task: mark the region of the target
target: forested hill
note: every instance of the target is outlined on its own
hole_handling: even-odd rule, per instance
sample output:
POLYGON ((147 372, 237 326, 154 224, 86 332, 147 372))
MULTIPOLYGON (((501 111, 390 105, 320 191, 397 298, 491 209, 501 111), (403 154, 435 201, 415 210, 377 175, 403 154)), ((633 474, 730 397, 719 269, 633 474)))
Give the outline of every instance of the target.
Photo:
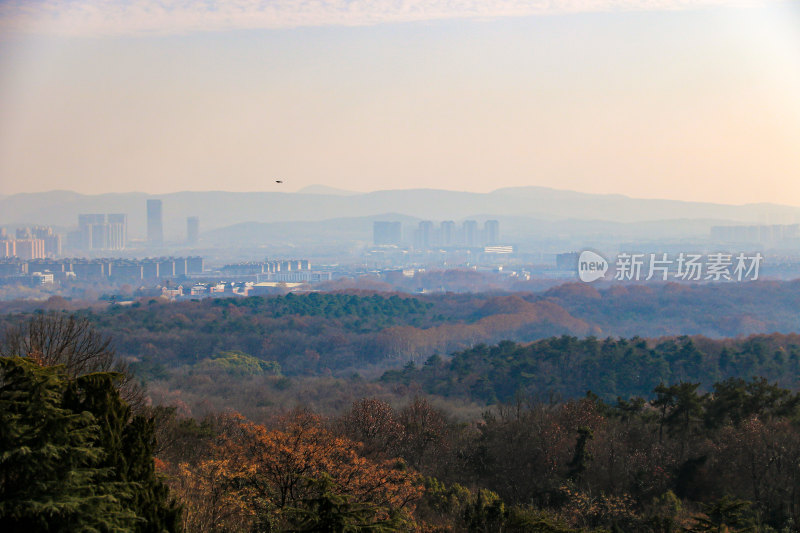
MULTIPOLYGON (((418 298, 407 295, 358 293, 312 293, 287 296, 214 299, 170 303, 160 299, 143 300, 128 306, 112 305, 105 310, 80 310, 99 330, 113 339, 117 353, 140 363, 142 368, 194 365, 221 352, 238 351, 263 361, 276 361, 287 375, 347 372, 369 366, 399 367, 410 359, 422 361, 434 352, 449 353, 466 348, 478 342, 498 342, 504 339, 533 339, 565 333, 589 333, 592 329, 549 300, 529 302, 518 297, 482 295, 444 295, 428 298, 418 298)), ((26 314, 0 316, 0 326, 24 322, 26 314)))
POLYGON ((614 285, 602 287, 581 283, 567 283, 535 296, 550 300, 562 307, 573 316, 588 323, 602 331, 603 335, 655 337, 667 335, 703 335, 713 337, 725 337, 776 332, 787 333, 800 332, 800 280, 782 282, 766 280, 746 283, 687 284, 683 283, 614 285))
MULTIPOLYGON (((142 299, 128 306, 113 305, 78 312, 112 340, 119 355, 139 362, 144 373, 187 365, 194 366, 223 352, 237 351, 262 361, 279 363, 285 375, 351 374, 372 366, 382 370, 401 367, 410 360, 419 365, 435 353, 445 356, 481 344, 495 344, 504 340, 530 342, 554 336, 634 337, 653 338, 686 335, 701 335, 713 338, 735 337, 744 335, 800 332, 800 281, 697 285, 683 284, 603 286, 570 283, 542 292, 411 295, 400 293, 349 292, 290 294, 284 296, 211 299, 200 301, 168 302, 161 299, 142 299)), ((11 324, 24 322, 29 313, 7 313, 22 306, 19 302, 0 303, 0 331, 11 324)), ((77 302, 53 301, 26 304, 30 310, 40 307, 56 310, 68 302, 74 310, 77 302)), ((644 391, 653 388, 643 383, 644 391)))
POLYGON ((792 390, 800 389, 800 335, 774 335, 737 340, 718 340, 684 337, 659 340, 578 338, 567 336, 549 338, 526 345, 506 341, 494 346, 481 345, 455 354, 447 361, 433 355, 420 369, 410 363, 404 369, 385 372, 381 380, 387 383, 420 384, 426 392, 446 397, 459 397, 482 403, 508 402, 518 395, 525 397, 552 396, 559 398, 577 398, 590 391, 605 400, 649 396, 658 385, 685 382, 699 383, 707 389, 714 383, 730 379, 748 379, 760 377, 792 390))

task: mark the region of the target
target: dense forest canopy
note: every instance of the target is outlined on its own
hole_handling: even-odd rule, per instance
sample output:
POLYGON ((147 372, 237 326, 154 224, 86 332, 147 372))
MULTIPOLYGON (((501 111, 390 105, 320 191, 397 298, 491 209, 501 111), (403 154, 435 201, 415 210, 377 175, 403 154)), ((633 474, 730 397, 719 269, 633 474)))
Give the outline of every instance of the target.
POLYGON ((409 364, 402 370, 387 371, 381 378, 384 382, 420 383, 426 392, 447 397, 455 396, 488 403, 505 402, 520 394, 527 396, 539 394, 555 395, 561 398, 576 398, 590 391, 607 400, 619 397, 648 396, 660 383, 697 382, 707 385, 730 378, 763 377, 795 390, 800 389, 800 336, 755 336, 741 340, 715 340, 685 336, 649 341, 641 338, 619 339, 587 337, 583 339, 567 336, 555 337, 524 345, 506 341, 494 346, 481 345, 455 354, 448 361, 434 355, 419 368, 409 364))

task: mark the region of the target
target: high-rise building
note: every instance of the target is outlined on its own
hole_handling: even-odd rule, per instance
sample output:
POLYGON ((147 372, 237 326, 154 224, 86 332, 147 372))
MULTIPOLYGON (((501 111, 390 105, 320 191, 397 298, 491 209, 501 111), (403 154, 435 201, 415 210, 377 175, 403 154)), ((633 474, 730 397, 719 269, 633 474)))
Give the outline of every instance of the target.
POLYGON ((108 248, 109 236, 109 226, 106 222, 102 224, 95 224, 91 225, 91 242, 88 249, 99 250, 103 250, 108 248))
POLYGON ((71 267, 72 271, 78 279, 97 279, 104 278, 108 273, 108 265, 101 260, 74 260, 71 267))
POLYGON ((425 249, 430 248, 433 243, 433 221, 420 221, 416 235, 415 244, 418 248, 425 249))
POLYGON ((199 217, 195 216, 187 217, 187 245, 196 245, 199 240, 199 217))
POLYGON ((93 236, 96 231, 102 232, 102 228, 106 223, 106 214, 78 214, 79 249, 90 250, 97 248, 102 249, 102 245, 96 247, 97 239, 93 236))
POLYGON ((478 237, 477 222, 474 220, 465 220, 463 224, 463 232, 464 244, 467 246, 478 246, 478 237))
POLYGON ((12 240, 2 239, 0 242, 0 257, 5 258, 12 257, 16 257, 16 241, 12 240))
POLYGON ((51 227, 41 226, 16 228, 13 239, 4 228, 0 233, 0 257, 5 258, 15 257, 26 261, 43 259, 48 256, 54 256, 60 253, 60 236, 54 233, 51 227))
POLYGON ((187 273, 192 274, 201 274, 204 269, 204 261, 202 257, 196 257, 194 256, 186 258, 186 269, 187 273))
POLYGON ((150 280, 157 280, 160 274, 159 269, 159 261, 156 259, 146 259, 142 261, 143 271, 143 279, 150 280))
POLYGON ((129 260, 115 260, 110 266, 110 271, 108 275, 113 279, 117 281, 124 281, 135 282, 143 279, 143 267, 141 262, 129 260))
POLYGON ((62 252, 62 240, 61 235, 57 234, 51 226, 36 226, 31 228, 32 238, 41 239, 45 242, 45 255, 48 257, 53 257, 60 256, 62 252))
POLYGON ((110 249, 117 250, 126 248, 128 239, 127 234, 127 214, 107 214, 107 222, 109 226, 108 248, 110 249))
POLYGON ((184 276, 188 273, 187 270, 187 259, 184 257, 174 258, 174 275, 178 277, 184 276))
POLYGON ((373 238, 374 244, 378 246, 383 245, 401 245, 401 222, 374 221, 373 225, 373 238))
POLYGON ((163 234, 162 201, 158 199, 147 199, 147 232, 148 244, 151 246, 163 246, 163 234))
POLYGON ((157 259, 158 267, 158 277, 163 278, 169 278, 175 276, 175 262, 174 258, 168 257, 170 258, 161 258, 157 259))
POLYGON ((440 241, 443 246, 452 246, 455 241, 455 222, 450 220, 441 222, 440 228, 440 241))
POLYGON ((70 243, 73 247, 85 250, 120 250, 125 248, 127 244, 127 216, 123 214, 79 214, 78 219, 78 227, 77 238, 70 243))
POLYGON ((21 259, 26 260, 45 258, 45 244, 43 239, 15 239, 15 256, 21 259))
POLYGON ((487 220, 484 225, 484 237, 486 245, 494 245, 498 244, 499 240, 499 222, 496 220, 487 220))

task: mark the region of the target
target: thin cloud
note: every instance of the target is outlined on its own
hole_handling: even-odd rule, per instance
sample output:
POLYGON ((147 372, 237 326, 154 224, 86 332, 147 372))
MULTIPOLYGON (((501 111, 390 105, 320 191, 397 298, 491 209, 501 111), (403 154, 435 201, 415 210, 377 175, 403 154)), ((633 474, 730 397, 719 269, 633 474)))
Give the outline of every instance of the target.
POLYGON ((460 18, 476 19, 589 12, 678 10, 727 5, 747 6, 781 2, 786 0, 396 0, 147 0, 116 1, 106 0, 91 1, 69 0, 8 0, 0 2, 0 31, 14 33, 34 33, 72 35, 111 35, 147 33, 165 34, 238 29, 271 29, 310 26, 356 26, 395 22, 406 22, 460 18))

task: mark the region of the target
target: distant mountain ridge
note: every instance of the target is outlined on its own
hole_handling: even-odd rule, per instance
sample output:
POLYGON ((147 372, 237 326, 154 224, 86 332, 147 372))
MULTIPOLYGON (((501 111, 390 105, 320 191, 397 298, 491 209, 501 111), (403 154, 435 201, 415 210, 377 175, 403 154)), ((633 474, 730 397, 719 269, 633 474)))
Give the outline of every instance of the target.
POLYGON ((46 224, 67 228, 76 226, 78 213, 124 213, 128 215, 130 237, 142 238, 146 230, 146 199, 158 198, 163 200, 164 225, 167 238, 185 235, 187 216, 199 216, 201 232, 248 222, 261 223, 318 222, 331 219, 369 217, 390 213, 421 219, 458 221, 481 214, 485 217, 521 217, 546 221, 566 220, 599 221, 618 223, 703 219, 735 223, 792 223, 800 221, 800 208, 773 204, 730 205, 650 199, 637 199, 619 195, 600 195, 538 187, 523 187, 499 189, 488 193, 478 193, 432 189, 385 190, 366 193, 355 193, 319 186, 313 186, 297 193, 261 192, 190 191, 153 195, 137 192, 94 195, 85 195, 69 191, 18 194, 0 197, 0 225, 46 224))
POLYGON ((298 190, 297 193, 304 194, 317 194, 326 195, 349 196, 355 195, 360 193, 353 191, 331 187, 323 185, 310 185, 298 190))

